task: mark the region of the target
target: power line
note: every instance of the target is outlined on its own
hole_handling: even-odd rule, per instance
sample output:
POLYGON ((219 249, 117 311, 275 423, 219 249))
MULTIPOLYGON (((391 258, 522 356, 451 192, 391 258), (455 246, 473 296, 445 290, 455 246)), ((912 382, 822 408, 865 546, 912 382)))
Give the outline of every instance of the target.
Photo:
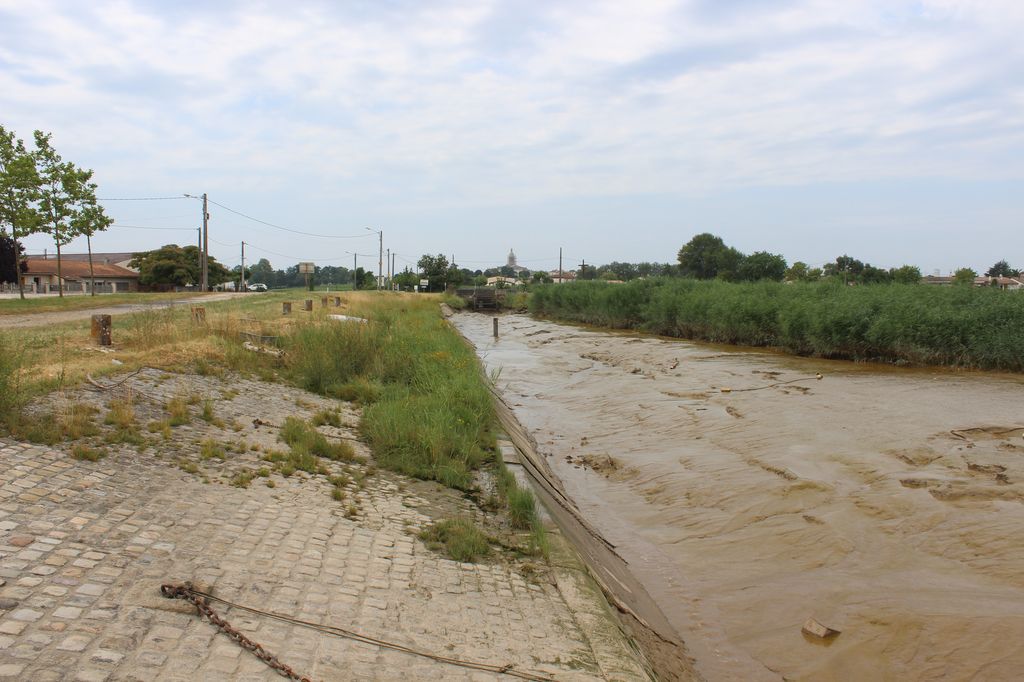
POLYGON ((166 197, 147 197, 125 198, 99 198, 98 201, 151 201, 184 199, 184 196, 170 196, 166 197))
POLYGON ((302 261, 327 261, 327 262, 343 260, 347 260, 347 257, 309 259, 280 253, 257 246, 249 242, 245 242, 247 246, 253 249, 276 256, 301 262, 302 261))
POLYGON ((297 234, 321 238, 353 239, 358 238, 365 238, 365 234, 345 235, 330 235, 320 234, 297 230, 272 223, 262 220, 233 209, 211 199, 209 203, 213 204, 230 212, 252 221, 277 229, 297 234))
POLYGON ((193 231, 197 229, 193 227, 166 227, 146 226, 130 225, 118 223, 115 223, 110 226, 113 227, 134 229, 155 230, 177 230, 179 231, 184 230, 193 231))

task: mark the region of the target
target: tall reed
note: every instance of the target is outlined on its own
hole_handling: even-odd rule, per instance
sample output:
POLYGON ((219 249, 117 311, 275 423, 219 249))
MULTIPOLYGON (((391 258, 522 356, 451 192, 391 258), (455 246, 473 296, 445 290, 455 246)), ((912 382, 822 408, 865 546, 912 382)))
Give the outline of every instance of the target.
POLYGON ((834 358, 1024 371, 1024 294, 987 288, 914 285, 875 285, 852 287, 829 283, 738 283, 658 278, 619 284, 588 282, 538 287, 531 296, 531 311, 540 316, 616 328, 632 328, 670 336, 725 343, 775 347, 797 354, 834 358))

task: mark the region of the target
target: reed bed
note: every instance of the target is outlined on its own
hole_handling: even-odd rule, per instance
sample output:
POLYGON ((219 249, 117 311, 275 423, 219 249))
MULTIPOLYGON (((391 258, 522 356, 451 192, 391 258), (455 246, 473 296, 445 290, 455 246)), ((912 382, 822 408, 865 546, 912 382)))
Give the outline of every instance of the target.
POLYGON ((614 328, 637 329, 661 335, 722 343, 774 347, 799 355, 829 358, 1015 371, 1024 371, 1024 294, 969 286, 875 285, 852 287, 829 283, 736 283, 667 278, 656 278, 621 284, 587 282, 539 287, 531 294, 530 309, 537 316, 614 328))

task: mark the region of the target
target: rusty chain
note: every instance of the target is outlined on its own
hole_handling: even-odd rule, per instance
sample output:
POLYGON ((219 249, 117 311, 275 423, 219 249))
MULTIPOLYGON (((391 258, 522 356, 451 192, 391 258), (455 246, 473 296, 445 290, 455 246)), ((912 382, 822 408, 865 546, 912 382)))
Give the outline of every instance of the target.
POLYGON ((160 587, 163 597, 189 601, 216 626, 240 645, 253 653, 280 674, 297 682, 312 682, 309 678, 301 676, 258 644, 239 632, 212 610, 209 601, 222 603, 229 607, 284 622, 317 630, 324 633, 431 659, 442 663, 514 677, 535 682, 555 682, 556 678, 552 674, 517 670, 512 664, 500 665, 454 658, 411 648, 407 646, 370 637, 335 626, 319 624, 234 603, 196 589, 189 581, 180 585, 164 584, 160 587))
POLYGON ((257 643, 233 627, 230 623, 223 619, 215 613, 205 598, 194 591, 190 582, 182 585, 165 584, 161 586, 161 592, 164 597, 171 599, 182 599, 191 603, 214 625, 234 640, 242 647, 251 652, 270 667, 283 676, 297 682, 312 682, 309 678, 301 675, 257 643))

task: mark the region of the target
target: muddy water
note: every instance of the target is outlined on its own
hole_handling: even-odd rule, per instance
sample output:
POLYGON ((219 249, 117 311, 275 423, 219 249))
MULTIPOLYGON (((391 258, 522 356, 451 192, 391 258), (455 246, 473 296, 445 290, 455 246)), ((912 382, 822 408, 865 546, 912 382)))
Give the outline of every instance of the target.
POLYGON ((1003 680, 1020 679, 1024 656, 1024 377, 902 369, 795 358, 770 353, 586 330, 514 315, 500 318, 501 340, 491 339, 491 317, 463 313, 454 322, 474 344, 505 395, 582 511, 618 548, 686 642, 699 673, 709 680, 1003 680), (842 632, 825 642, 800 633, 808 616, 842 632))

